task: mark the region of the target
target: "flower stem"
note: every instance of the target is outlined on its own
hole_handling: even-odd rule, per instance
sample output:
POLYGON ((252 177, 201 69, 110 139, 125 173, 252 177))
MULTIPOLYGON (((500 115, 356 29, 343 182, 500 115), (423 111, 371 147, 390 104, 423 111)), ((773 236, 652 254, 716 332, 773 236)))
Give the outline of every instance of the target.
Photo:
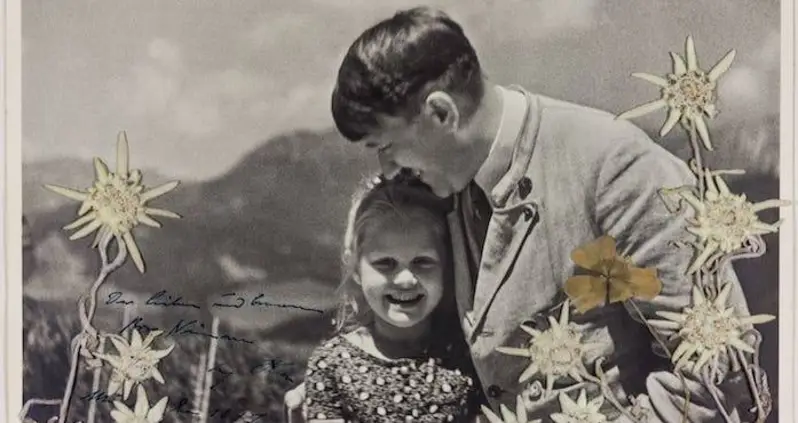
POLYGON ((604 379, 604 374, 601 368, 601 363, 603 362, 603 358, 599 358, 596 363, 596 372, 599 376, 593 376, 588 372, 584 372, 583 377, 587 380, 599 386, 604 397, 608 401, 622 414, 632 422, 637 423, 643 423, 636 419, 633 415, 622 406, 604 379))
POLYGON ((48 399, 50 400, 43 399, 39 399, 33 398, 26 401, 21 410, 18 416, 20 421, 23 422, 27 416, 29 409, 34 405, 59 405, 62 401, 59 399, 48 399))
MULTIPOLYGON (((628 301, 633 307, 641 320, 646 326, 653 337, 663 349, 670 360, 672 360, 672 355, 665 342, 661 340, 655 330, 651 326, 633 299, 629 299, 628 301)), ((680 369, 675 369, 675 372, 679 377, 685 390, 685 409, 683 410, 682 421, 687 423, 687 411, 689 407, 690 399, 690 392, 687 386, 684 375, 680 369)))
POLYGON ((117 257, 110 264, 107 260, 107 250, 113 237, 105 237, 98 247, 102 265, 99 275, 92 286, 88 298, 89 304, 88 311, 83 297, 79 303, 78 310, 82 328, 81 332, 73 338, 72 349, 72 354, 70 362, 70 371, 60 408, 58 423, 65 423, 68 415, 72 396, 74 392, 80 360, 79 359, 86 334, 96 337, 97 333, 91 322, 96 310, 96 297, 100 287, 110 273, 116 270, 123 264, 126 257, 127 251, 124 243, 117 239, 118 251, 117 257))

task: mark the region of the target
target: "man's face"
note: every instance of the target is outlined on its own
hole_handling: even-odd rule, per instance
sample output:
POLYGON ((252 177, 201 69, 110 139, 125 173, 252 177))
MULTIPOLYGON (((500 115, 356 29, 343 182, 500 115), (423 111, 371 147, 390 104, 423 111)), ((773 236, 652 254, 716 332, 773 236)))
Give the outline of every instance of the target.
POLYGON ((403 168, 410 169, 440 197, 444 198, 463 189, 471 179, 474 173, 467 164, 470 160, 468 152, 463 149, 451 132, 441 130, 439 126, 427 124, 422 118, 409 122, 403 118, 393 117, 384 117, 380 119, 380 129, 366 139, 365 145, 376 151, 383 173, 388 177, 392 177, 403 168))

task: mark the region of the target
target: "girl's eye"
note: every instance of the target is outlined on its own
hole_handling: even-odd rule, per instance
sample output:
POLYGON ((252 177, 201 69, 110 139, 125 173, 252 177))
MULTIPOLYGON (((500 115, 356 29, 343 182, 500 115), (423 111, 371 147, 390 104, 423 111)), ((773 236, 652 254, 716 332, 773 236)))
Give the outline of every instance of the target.
POLYGON ((412 265, 419 268, 426 269, 430 269, 435 267, 438 265, 438 261, 431 257, 417 257, 412 261, 412 265))
POLYGON ((384 272, 393 270, 397 264, 396 260, 389 258, 381 258, 371 262, 372 267, 380 271, 384 272))

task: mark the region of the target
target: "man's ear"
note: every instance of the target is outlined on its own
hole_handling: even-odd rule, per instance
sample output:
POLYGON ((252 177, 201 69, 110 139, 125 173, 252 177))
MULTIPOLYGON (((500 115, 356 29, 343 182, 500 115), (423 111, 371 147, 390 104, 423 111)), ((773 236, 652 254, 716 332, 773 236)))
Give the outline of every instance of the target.
POLYGON ((453 98, 448 94, 442 91, 434 91, 427 96, 423 108, 423 113, 427 121, 440 128, 448 132, 453 132, 457 130, 459 126, 459 118, 460 120, 459 110, 453 98))

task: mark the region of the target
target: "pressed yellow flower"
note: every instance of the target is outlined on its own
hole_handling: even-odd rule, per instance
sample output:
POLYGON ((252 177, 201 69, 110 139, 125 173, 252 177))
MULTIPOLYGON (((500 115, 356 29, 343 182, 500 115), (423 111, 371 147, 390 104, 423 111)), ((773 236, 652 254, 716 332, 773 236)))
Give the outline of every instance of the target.
POLYGON ((574 250, 571 255, 572 261, 578 266, 587 270, 590 274, 573 276, 566 281, 564 289, 569 298, 573 301, 577 310, 583 313, 597 306, 607 303, 621 302, 633 297, 651 299, 657 296, 661 290, 662 285, 656 275, 656 270, 652 268, 639 268, 634 266, 629 259, 617 256, 615 238, 605 235, 574 250))
POLYGON ((141 223, 153 227, 161 227, 160 223, 150 216, 160 216, 174 218, 181 218, 177 214, 170 211, 148 207, 147 202, 173 190, 179 184, 176 180, 146 191, 141 183, 142 176, 139 170, 128 171, 128 144, 125 132, 120 132, 117 144, 117 165, 116 172, 110 172, 106 164, 99 158, 94 159, 96 178, 94 185, 84 192, 49 184, 44 186, 49 190, 82 203, 78 212, 79 218, 63 228, 67 230, 81 228, 70 236, 70 240, 82 238, 98 230, 93 246, 97 245, 107 237, 116 236, 124 242, 131 255, 132 259, 140 272, 144 273, 144 262, 131 230, 141 223))
POLYGON ((544 331, 540 331, 522 324, 520 328, 533 337, 526 348, 504 347, 498 347, 496 351, 510 355, 530 358, 530 363, 519 378, 519 383, 523 383, 539 373, 546 378, 546 391, 551 392, 554 384, 559 378, 569 376, 578 381, 583 381, 582 373, 586 372, 583 360, 585 352, 595 345, 588 343, 582 343, 581 339, 583 335, 574 325, 569 322, 569 302, 567 299, 562 306, 559 321, 553 317, 549 316, 550 327, 544 331))
POLYGON ((729 296, 732 284, 727 282, 722 288, 715 300, 708 300, 699 287, 693 287, 693 307, 687 307, 680 313, 658 311, 657 315, 668 320, 649 320, 649 325, 668 331, 674 331, 681 341, 672 356, 672 360, 677 368, 685 367, 693 356, 697 358, 693 365, 693 371, 697 372, 701 367, 710 362, 715 366, 722 353, 731 348, 746 352, 753 353, 754 349, 741 339, 745 326, 764 323, 774 320, 775 316, 765 314, 741 317, 735 316, 733 307, 727 307, 726 302, 729 296))
POLYGON ((109 337, 117 351, 118 355, 96 354, 97 357, 102 359, 109 363, 113 369, 110 379, 107 395, 115 394, 121 387, 123 391, 123 398, 127 399, 130 392, 135 385, 152 378, 161 383, 165 383, 163 376, 157 368, 158 362, 173 350, 174 344, 163 350, 156 350, 151 347, 153 341, 163 331, 151 331, 143 341, 137 330, 133 330, 130 344, 122 337, 117 335, 109 337))
POLYGON ((527 411, 524 405, 524 402, 520 395, 516 399, 516 412, 514 413, 506 406, 503 404, 500 405, 501 418, 497 415, 489 408, 483 405, 481 407, 483 413, 489 421, 491 423, 540 423, 541 419, 532 420, 528 420, 527 411))
POLYGON ((753 204, 748 201, 745 194, 738 195, 731 192, 725 182, 720 175, 714 175, 706 170, 702 179, 706 189, 703 201, 687 190, 679 193, 695 212, 695 218, 689 220, 688 231, 697 236, 701 244, 699 252, 688 270, 688 275, 698 271, 715 253, 719 252, 728 254, 740 248, 746 240, 753 236, 776 232, 780 226, 781 220, 771 224, 762 222, 757 216, 758 212, 766 209, 790 205, 788 201, 773 199, 753 204))
POLYGON ((577 401, 572 400, 567 394, 563 393, 559 394, 559 400, 561 408, 561 413, 553 413, 550 417, 556 423, 604 423, 608 419, 599 411, 604 402, 604 398, 600 395, 588 402, 586 393, 584 389, 581 389, 577 401))
POLYGON ((125 404, 119 401, 114 401, 114 405, 116 409, 111 411, 111 417, 118 423, 157 423, 162 421, 168 400, 167 396, 162 398, 151 408, 145 391, 142 386, 138 386, 136 403, 133 410, 129 409, 125 404))
POLYGON ((619 119, 628 119, 638 117, 668 107, 670 112, 660 131, 660 135, 665 136, 679 121, 686 127, 692 123, 707 150, 713 149, 704 117, 714 118, 717 113, 715 102, 717 97, 716 91, 718 78, 729 69, 734 59, 735 51, 731 50, 708 72, 699 68, 694 43, 692 37, 688 36, 686 42, 686 60, 676 53, 671 53, 673 64, 673 73, 669 74, 665 78, 645 73, 635 73, 631 75, 661 87, 661 98, 652 102, 637 107, 618 116, 619 119))

